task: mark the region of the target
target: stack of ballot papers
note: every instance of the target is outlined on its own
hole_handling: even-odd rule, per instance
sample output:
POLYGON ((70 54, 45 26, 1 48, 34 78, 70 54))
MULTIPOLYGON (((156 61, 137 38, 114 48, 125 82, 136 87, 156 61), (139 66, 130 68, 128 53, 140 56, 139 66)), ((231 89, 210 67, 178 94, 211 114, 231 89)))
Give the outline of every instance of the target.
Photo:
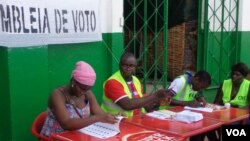
POLYGON ((121 116, 119 116, 115 118, 119 119, 118 120, 118 122, 114 124, 105 123, 101 122, 97 122, 81 129, 79 131, 81 132, 89 135, 92 136, 99 138, 104 139, 115 136, 116 135, 121 132, 119 127, 121 120, 125 117, 121 116))
POLYGON ((172 111, 166 110, 157 110, 159 111, 155 111, 145 114, 148 116, 155 118, 164 120, 165 119, 170 119, 174 117, 176 113, 172 111))
POLYGON ((183 122, 188 123, 192 123, 203 119, 203 115, 200 113, 193 112, 188 110, 184 110, 184 111, 176 113, 175 117, 174 115, 174 120, 183 122))

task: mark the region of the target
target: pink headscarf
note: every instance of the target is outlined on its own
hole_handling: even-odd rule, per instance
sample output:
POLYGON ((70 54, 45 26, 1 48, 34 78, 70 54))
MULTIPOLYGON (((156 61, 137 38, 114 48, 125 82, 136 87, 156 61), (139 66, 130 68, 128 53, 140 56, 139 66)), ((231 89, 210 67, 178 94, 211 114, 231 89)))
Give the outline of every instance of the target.
POLYGON ((93 86, 95 82, 96 78, 96 74, 93 68, 87 63, 83 61, 80 61, 76 63, 76 66, 72 73, 72 77, 78 82, 82 84, 88 85, 89 86, 93 86))

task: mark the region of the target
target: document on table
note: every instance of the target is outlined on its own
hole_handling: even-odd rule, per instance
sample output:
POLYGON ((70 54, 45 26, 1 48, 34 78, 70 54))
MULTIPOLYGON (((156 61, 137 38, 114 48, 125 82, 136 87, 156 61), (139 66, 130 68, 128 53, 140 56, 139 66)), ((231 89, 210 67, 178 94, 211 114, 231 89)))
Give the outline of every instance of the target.
POLYGON ((189 110, 194 110, 206 112, 211 112, 214 110, 212 108, 208 107, 198 107, 194 108, 194 107, 185 106, 184 109, 189 110))
POLYGON ((119 127, 121 120, 125 117, 120 116, 116 117, 118 118, 118 122, 114 124, 105 123, 101 122, 97 122, 86 127, 79 130, 81 132, 85 134, 89 134, 88 135, 103 139, 115 136, 116 135, 121 132, 119 127))
POLYGON ((148 116, 155 118, 164 120, 165 119, 170 119, 174 116, 175 116, 176 113, 172 111, 166 110, 158 110, 160 111, 155 111, 145 114, 148 116))
POLYGON ((216 105, 216 104, 207 103, 205 106, 206 107, 199 107, 195 108, 193 107, 185 106, 184 109, 189 110, 194 110, 206 112, 211 112, 221 110, 225 110, 226 109, 225 106, 216 105))

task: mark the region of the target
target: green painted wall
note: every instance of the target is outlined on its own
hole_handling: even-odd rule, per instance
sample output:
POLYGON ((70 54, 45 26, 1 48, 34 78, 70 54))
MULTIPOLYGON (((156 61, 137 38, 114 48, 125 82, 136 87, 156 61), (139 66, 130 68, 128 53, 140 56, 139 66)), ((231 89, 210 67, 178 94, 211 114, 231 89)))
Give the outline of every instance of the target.
MULTIPOLYGON (((9 88, 8 65, 8 49, 6 48, 1 48, 0 46, 0 65, 1 63, 0 70, 0 114, 1 112, 0 121, 0 141, 3 141, 4 139, 10 139, 11 137, 11 124, 10 126, 11 120, 10 101, 10 97, 9 92, 10 92, 9 88)), ((7 141, 9 140, 5 140, 7 141)))
POLYGON ((240 51, 240 61, 244 62, 245 63, 250 67, 250 39, 249 41, 250 37, 250 31, 247 31, 243 32, 239 32, 240 34, 240 48, 241 46, 240 51))
POLYGON ((99 103, 101 103, 102 91, 102 85, 105 79, 109 77, 113 72, 118 69, 118 62, 113 58, 119 58, 123 49, 123 35, 120 33, 116 33, 112 34, 103 34, 103 42, 86 43, 78 44, 69 44, 57 45, 41 46, 18 48, 12 48, 0 47, 0 61, 1 65, 0 74, 0 112, 2 113, 0 117, 0 141, 35 141, 36 139, 31 133, 31 125, 35 117, 42 111, 46 110, 47 106, 47 101, 49 94, 55 87, 66 84, 68 83, 71 77, 71 72, 75 65, 75 61, 84 60, 91 64, 96 71, 97 76, 97 80, 93 90, 97 98, 99 103), (113 49, 117 53, 110 53, 113 49))
POLYGON ((22 139, 26 139, 30 134, 30 130, 31 124, 34 118, 34 115, 38 114, 42 110, 40 106, 46 104, 45 99, 47 99, 48 87, 48 74, 47 76, 48 68, 48 55, 46 46, 37 46, 39 47, 25 48, 13 48, 9 49, 8 56, 9 73, 10 89, 10 94, 11 118, 11 122, 12 140, 14 141, 22 139))

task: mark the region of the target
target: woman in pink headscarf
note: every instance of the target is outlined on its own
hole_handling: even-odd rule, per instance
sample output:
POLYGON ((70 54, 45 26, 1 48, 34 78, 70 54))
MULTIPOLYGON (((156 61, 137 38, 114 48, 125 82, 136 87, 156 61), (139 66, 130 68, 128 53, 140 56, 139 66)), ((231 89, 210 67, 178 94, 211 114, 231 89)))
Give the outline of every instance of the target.
POLYGON ((98 103, 94 95, 90 89, 94 85, 96 78, 96 74, 92 67, 87 63, 83 61, 76 62, 76 66, 72 73, 72 78, 69 84, 64 86, 59 87, 54 90, 49 98, 48 105, 48 115, 41 131, 41 134, 45 136, 49 136, 54 133, 62 132, 66 130, 76 130, 97 122, 115 123, 116 121, 115 116, 103 112, 98 103))

